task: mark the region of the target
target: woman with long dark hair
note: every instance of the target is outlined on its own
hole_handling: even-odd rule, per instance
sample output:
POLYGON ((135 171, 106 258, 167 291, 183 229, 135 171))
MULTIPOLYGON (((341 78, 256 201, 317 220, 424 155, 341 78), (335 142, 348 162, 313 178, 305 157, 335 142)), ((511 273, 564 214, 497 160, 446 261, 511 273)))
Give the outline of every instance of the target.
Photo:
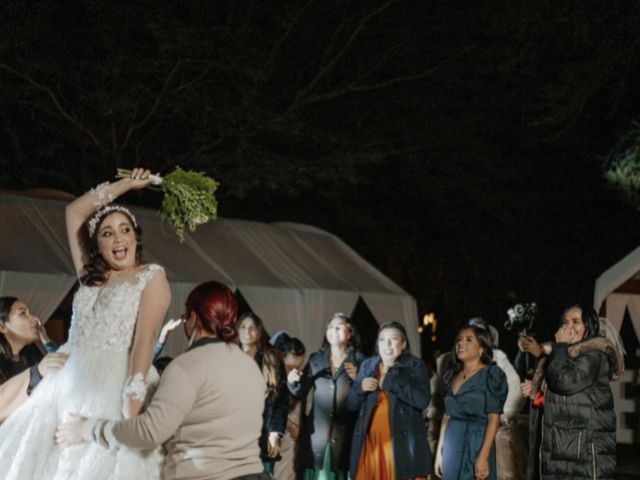
POLYGON ((155 338, 170 301, 169 287, 162 267, 142 262, 142 231, 133 213, 124 206, 111 203, 113 199, 129 191, 146 187, 151 184, 150 171, 135 168, 130 178, 103 184, 72 201, 66 208, 66 223, 70 252, 80 285, 74 296, 72 321, 67 342, 59 350, 70 355, 66 364, 57 374, 43 380, 21 407, 0 426, 0 467, 4 480, 39 479, 124 479, 155 480, 160 477, 161 451, 140 452, 123 448, 113 452, 91 443, 62 453, 56 447, 53 440, 57 423, 72 413, 116 419, 137 415, 145 403, 148 387, 157 383, 158 375, 151 365, 155 338))
POLYGON ((444 404, 445 412, 442 423, 435 464, 435 473, 444 480, 497 479, 495 447, 495 438, 500 422, 500 416, 507 396, 508 386, 505 373, 493 362, 490 331, 478 325, 466 325, 458 332, 454 346, 455 366, 444 375, 444 404))
POLYGON ((213 281, 199 285, 188 296, 185 307, 184 331, 190 345, 189 349, 171 362, 162 375, 157 391, 143 413, 134 418, 117 421, 105 419, 76 419, 60 426, 56 434, 58 443, 65 447, 88 441, 113 449, 125 446, 138 449, 149 449, 162 444, 166 450, 162 479, 216 480, 240 478, 244 480, 269 479, 262 471, 258 443, 265 390, 265 382, 254 362, 238 348, 236 326, 237 304, 232 291, 224 285, 213 281))
POLYGON ((612 328, 605 320, 601 321, 593 308, 583 304, 574 304, 564 310, 554 343, 543 345, 544 354, 539 361, 533 379, 523 383, 523 394, 532 399, 536 399, 538 410, 531 413, 543 416, 537 434, 532 437, 530 455, 540 455, 539 477, 543 479, 613 479, 615 475, 616 459, 616 418, 614 410, 610 381, 621 376, 625 367, 620 346, 606 337, 617 335, 603 330, 612 328))
POLYGON ((41 338, 49 351, 54 352, 58 348, 48 337, 39 319, 31 313, 28 306, 17 298, 10 296, 2 296, 0 300, 0 423, 4 419, 26 400, 27 396, 40 381, 44 377, 58 370, 66 360, 66 353, 48 353, 43 359, 43 354, 36 344, 41 338))
MULTIPOLYGON (((280 451, 281 459, 276 463, 273 476, 279 480, 296 480, 296 475, 295 452, 296 454, 300 430, 301 410, 301 402, 289 394, 289 411, 287 419, 285 436, 282 438, 280 451)), ((282 359, 287 374, 294 369, 300 369, 304 363, 305 355, 305 345, 297 338, 289 336, 286 332, 281 331, 271 337, 270 342, 279 353, 282 359)))
POLYGON ((409 353, 409 342, 404 327, 395 321, 380 325, 376 348, 377 354, 363 362, 354 385, 348 397, 348 407, 359 414, 353 437, 351 463, 351 475, 354 480, 390 480, 425 479, 432 471, 432 458, 422 414, 431 399, 428 371, 425 362, 409 353))
POLYGON ((288 411, 289 397, 285 381, 286 375, 282 360, 279 354, 269 343, 269 336, 260 317, 252 313, 247 313, 239 318, 237 322, 237 329, 242 350, 254 359, 261 371, 267 385, 268 393, 265 399, 262 427, 262 432, 260 440, 261 456, 266 473, 273 474, 275 461, 280 458, 281 437, 285 434, 288 411))
POLYGON ((357 415, 347 409, 347 398, 357 375, 357 371, 364 357, 357 349, 357 335, 347 316, 336 312, 328 323, 324 340, 321 349, 311 355, 303 371, 295 369, 288 374, 289 389, 292 394, 301 400, 303 406, 308 405, 307 394, 312 395, 309 408, 304 408, 300 434, 298 462, 305 480, 314 480, 325 478, 340 480, 348 478, 352 434, 357 415))
POLYGON ((35 344, 39 340, 40 324, 38 318, 32 315, 28 307, 16 297, 6 296, 0 298, 0 383, 1 383, 29 368, 38 362, 43 358, 43 354, 35 344))

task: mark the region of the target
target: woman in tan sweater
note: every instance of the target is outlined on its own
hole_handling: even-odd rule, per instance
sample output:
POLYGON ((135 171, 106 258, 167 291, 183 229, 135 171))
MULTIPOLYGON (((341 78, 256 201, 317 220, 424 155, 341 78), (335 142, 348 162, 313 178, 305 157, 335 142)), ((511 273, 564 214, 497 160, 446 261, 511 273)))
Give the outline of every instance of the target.
POLYGON ((186 302, 186 313, 183 317, 185 333, 190 340, 190 348, 171 362, 162 375, 158 389, 146 410, 136 417, 119 421, 78 418, 60 425, 57 434, 57 442, 64 447, 93 440, 110 449, 122 446, 145 450, 164 444, 166 452, 163 473, 163 480, 191 479, 196 480, 263 479, 258 442, 261 429, 266 385, 258 367, 236 344, 237 332, 234 327, 237 314, 237 304, 232 292, 225 286, 217 282, 207 282, 196 287, 190 294, 186 302))

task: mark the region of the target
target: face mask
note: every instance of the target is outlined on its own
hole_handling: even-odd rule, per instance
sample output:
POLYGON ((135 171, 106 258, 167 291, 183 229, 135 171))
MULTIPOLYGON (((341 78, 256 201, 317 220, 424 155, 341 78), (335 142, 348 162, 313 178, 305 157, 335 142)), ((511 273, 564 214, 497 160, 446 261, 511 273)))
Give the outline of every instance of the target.
POLYGON ((188 344, 188 348, 190 348, 191 347, 194 340, 195 335, 196 331, 195 327, 194 325, 194 329, 189 339, 188 344))
POLYGON ((185 336, 189 337, 188 341, 188 345, 187 348, 191 347, 192 343, 193 343, 196 332, 196 328, 195 321, 192 332, 190 336, 187 333, 187 321, 183 319, 183 324, 185 336))

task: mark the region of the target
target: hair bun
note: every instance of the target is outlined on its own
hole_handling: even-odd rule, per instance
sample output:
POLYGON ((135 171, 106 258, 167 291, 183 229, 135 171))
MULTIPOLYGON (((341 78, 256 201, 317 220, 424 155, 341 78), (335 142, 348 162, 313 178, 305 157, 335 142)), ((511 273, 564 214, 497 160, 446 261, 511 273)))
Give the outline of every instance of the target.
POLYGON ((228 325, 223 325, 218 328, 216 333, 219 338, 226 342, 230 342, 236 338, 238 334, 236 329, 232 326, 228 325))

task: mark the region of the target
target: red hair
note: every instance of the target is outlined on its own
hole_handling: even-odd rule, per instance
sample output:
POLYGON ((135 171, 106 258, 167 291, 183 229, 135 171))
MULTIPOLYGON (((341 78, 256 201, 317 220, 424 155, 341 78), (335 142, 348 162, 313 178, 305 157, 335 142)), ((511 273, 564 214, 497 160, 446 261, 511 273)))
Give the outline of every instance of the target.
POLYGON ((194 311, 197 319, 205 330, 216 335, 219 338, 227 343, 235 341, 238 335, 235 325, 238 309, 236 300, 234 294, 228 287, 221 283, 213 281, 209 281, 199 285, 190 293, 186 301, 186 311, 187 315, 194 311))

